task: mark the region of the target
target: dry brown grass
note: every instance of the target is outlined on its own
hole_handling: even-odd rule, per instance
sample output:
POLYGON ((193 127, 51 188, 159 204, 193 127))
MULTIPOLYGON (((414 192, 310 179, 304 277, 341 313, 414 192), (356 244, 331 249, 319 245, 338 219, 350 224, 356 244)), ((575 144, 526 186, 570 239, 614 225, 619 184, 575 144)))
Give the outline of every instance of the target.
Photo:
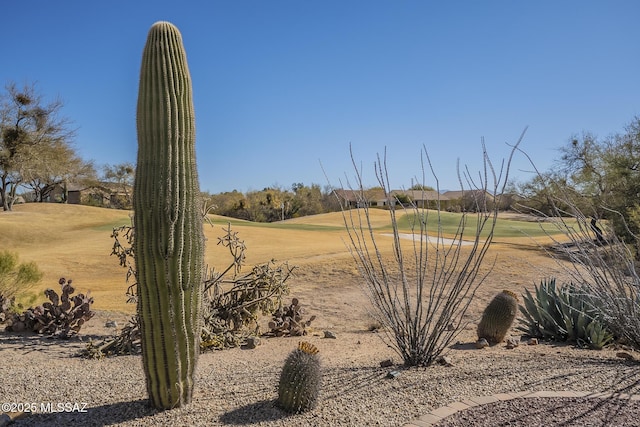
MULTIPOLYGON (((133 313, 136 307, 125 302, 125 271, 110 254, 113 241, 110 235, 113 227, 130 223, 129 212, 83 206, 54 204, 28 204, 15 206, 13 212, 0 213, 0 247, 18 252, 22 261, 35 261, 45 274, 43 281, 29 292, 40 294, 48 287, 56 287, 59 277, 73 278, 79 292, 90 291, 95 300, 94 307, 99 310, 133 313)), ((285 221, 294 227, 281 228, 240 223, 231 227, 247 245, 247 267, 273 259, 296 266, 295 275, 290 281, 292 291, 318 318, 316 326, 348 330, 364 330, 370 322, 368 301, 361 290, 361 279, 345 245, 346 232, 342 229, 342 216, 339 212, 285 221), (325 229, 305 228, 300 225, 334 227, 325 229)), ((503 289, 509 289, 519 294, 542 278, 552 274, 555 263, 528 238, 502 238, 491 249, 485 261, 496 259, 495 268, 480 291, 469 313, 469 321, 477 318, 493 295, 503 289)), ((206 226, 205 231, 208 241, 206 261, 217 269, 225 266, 231 260, 224 248, 216 245, 218 237, 224 233, 219 222, 213 227, 206 226)), ((373 211, 375 225, 382 227, 389 223, 388 212, 373 211)), ((379 242, 391 256, 391 237, 380 237, 379 242)))

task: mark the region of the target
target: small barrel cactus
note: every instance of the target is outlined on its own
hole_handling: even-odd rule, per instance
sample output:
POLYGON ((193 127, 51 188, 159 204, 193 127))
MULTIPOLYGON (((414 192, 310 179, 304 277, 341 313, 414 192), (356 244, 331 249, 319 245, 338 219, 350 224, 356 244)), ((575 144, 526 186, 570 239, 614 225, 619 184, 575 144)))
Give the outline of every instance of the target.
POLYGON ((312 344, 305 342, 300 342, 298 348, 291 353, 286 360, 280 378, 278 393, 278 403, 286 412, 297 413, 304 412, 314 408, 317 402, 321 386, 321 372, 320 359, 318 355, 318 349, 312 344))
POLYGON ((513 323, 516 317, 518 308, 518 299, 516 294, 508 290, 503 290, 501 293, 497 294, 485 309, 477 330, 478 339, 486 339, 489 343, 494 344, 502 342, 513 323))

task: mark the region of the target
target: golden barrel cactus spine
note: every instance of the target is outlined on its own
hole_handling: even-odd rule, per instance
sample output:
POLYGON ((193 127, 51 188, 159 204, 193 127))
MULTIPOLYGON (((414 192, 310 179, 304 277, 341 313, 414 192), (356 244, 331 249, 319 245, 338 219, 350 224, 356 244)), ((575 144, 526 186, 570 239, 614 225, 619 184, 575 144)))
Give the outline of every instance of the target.
POLYGON ((518 309, 518 298, 516 294, 508 290, 503 290, 501 293, 497 294, 485 309, 477 330, 478 339, 485 339, 492 344, 496 344, 503 341, 512 325, 516 317, 518 309))
POLYGON ((288 412, 295 413, 305 412, 314 408, 317 403, 321 386, 321 370, 320 359, 318 355, 318 349, 312 344, 305 342, 300 342, 298 348, 291 353, 286 360, 281 373, 278 390, 278 403, 281 408, 288 412))

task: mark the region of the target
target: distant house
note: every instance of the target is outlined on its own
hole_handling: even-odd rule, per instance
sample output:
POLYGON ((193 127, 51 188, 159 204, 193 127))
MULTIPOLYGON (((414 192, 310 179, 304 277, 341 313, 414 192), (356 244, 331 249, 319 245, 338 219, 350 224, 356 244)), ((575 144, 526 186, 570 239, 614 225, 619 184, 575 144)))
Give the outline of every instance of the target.
MULTIPOLYGON (((121 208, 130 208, 132 197, 132 187, 115 183, 103 182, 99 182, 88 185, 74 184, 68 184, 66 188, 61 184, 56 184, 46 197, 44 202, 79 204, 104 207, 121 208)), ((35 201, 35 196, 33 192, 25 194, 27 201, 35 201)))
POLYGON ((341 199, 343 206, 352 208, 365 207, 388 207, 390 198, 396 204, 411 204, 419 208, 434 209, 439 209, 443 211, 464 212, 476 212, 477 206, 486 204, 490 209, 497 199, 491 193, 482 190, 448 191, 441 193, 435 190, 392 190, 388 197, 382 189, 375 188, 370 190, 334 190, 335 194, 341 199))
POLYGON ((393 190, 391 193, 401 201, 404 195, 411 203, 420 208, 448 210, 450 200, 446 195, 442 194, 435 190, 393 190))
POLYGON ((448 209, 449 205, 449 199, 445 195, 441 194, 434 190, 430 191, 414 190, 392 190, 388 197, 382 189, 378 188, 367 190, 334 190, 334 192, 341 200, 344 206, 354 208, 367 206, 370 207, 388 207, 391 200, 395 205, 405 203, 412 203, 421 208, 435 209, 439 207, 444 210, 448 209))
POLYGON ((475 211, 478 205, 482 206, 486 203, 488 207, 492 206, 495 201, 495 196, 484 190, 466 190, 462 191, 448 191, 443 194, 445 196, 450 200, 449 210, 456 211, 475 211))
POLYGON ((82 204, 89 205, 122 209, 127 209, 131 208, 133 191, 131 186, 116 183, 106 182, 100 182, 89 186, 79 187, 81 186, 70 186, 68 190, 68 203, 82 204))
POLYGON ((377 206, 386 206, 386 199, 383 189, 355 190, 337 189, 332 192, 339 198, 342 205, 349 208, 357 208, 377 206))

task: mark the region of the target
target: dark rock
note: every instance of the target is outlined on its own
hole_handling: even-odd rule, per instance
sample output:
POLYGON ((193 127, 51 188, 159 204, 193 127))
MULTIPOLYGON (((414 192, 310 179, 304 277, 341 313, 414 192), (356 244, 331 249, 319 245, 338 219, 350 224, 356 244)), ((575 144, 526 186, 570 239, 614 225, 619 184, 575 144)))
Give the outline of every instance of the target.
POLYGON ((439 356, 435 361, 442 365, 447 367, 451 367, 454 366, 450 358, 446 356, 439 356))
POLYGON ((393 366, 393 360, 391 359, 387 359, 380 362, 380 366, 384 368, 385 367, 389 367, 393 366))
POLYGON ((399 371, 391 371, 389 372, 388 372, 386 377, 390 379, 394 379, 401 375, 399 371))
POLYGON ((242 347, 245 349, 254 349, 259 345, 261 344, 261 341, 259 337, 248 337, 246 341, 246 344, 242 347))

